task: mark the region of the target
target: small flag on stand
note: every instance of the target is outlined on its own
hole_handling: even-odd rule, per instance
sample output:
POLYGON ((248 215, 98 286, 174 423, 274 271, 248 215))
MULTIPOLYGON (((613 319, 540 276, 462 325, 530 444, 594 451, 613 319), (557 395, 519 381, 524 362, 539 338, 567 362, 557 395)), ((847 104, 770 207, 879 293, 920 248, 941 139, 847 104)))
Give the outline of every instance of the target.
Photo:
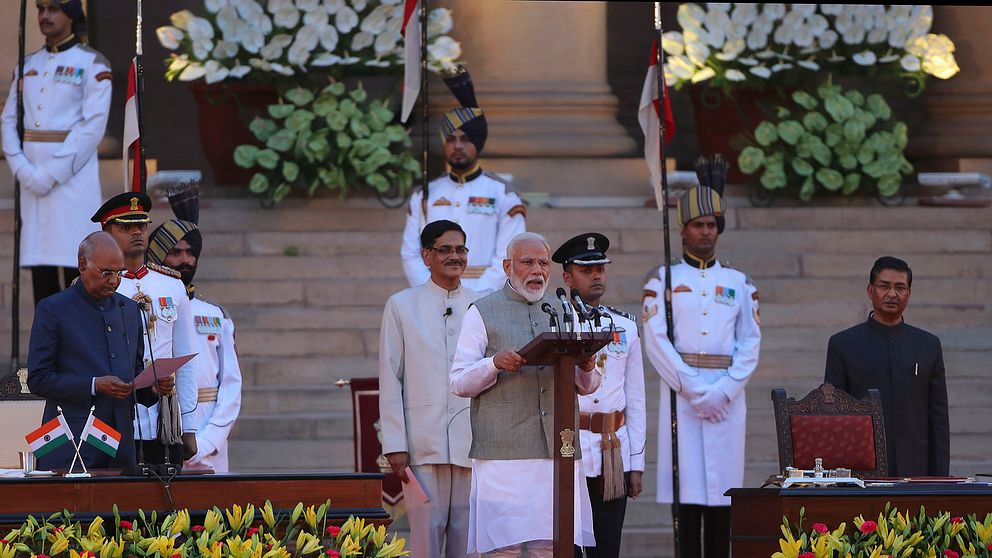
POLYGON ((40 458, 66 443, 73 438, 71 431, 63 416, 60 414, 34 431, 24 436, 36 458, 40 458))
MULTIPOLYGON (((659 137, 660 116, 661 112, 658 99, 658 76, 659 46, 657 40, 653 44, 647 73, 643 87, 639 105, 638 119, 645 138, 645 157, 651 176, 652 184, 659 209, 664 207, 661 191, 661 167, 659 137)), ((665 141, 667 145, 675 133, 675 124, 666 82, 664 86, 664 109, 665 141)))
POLYGON ((80 438, 111 457, 116 456, 121 438, 121 434, 113 428, 94 416, 91 412, 80 438))
POLYGON ((145 164, 141 158, 139 116, 140 104, 137 71, 138 56, 136 56, 131 62, 128 74, 128 82, 123 139, 124 184, 126 192, 141 192, 141 167, 145 164), (133 166, 129 167, 129 162, 133 157, 133 166), (129 159, 129 150, 132 155, 129 159))
POLYGON ((418 0, 405 0, 403 19, 401 31, 404 37, 404 73, 401 122, 407 122, 414 108, 421 89, 421 36, 420 21, 417 15, 420 5, 418 0))

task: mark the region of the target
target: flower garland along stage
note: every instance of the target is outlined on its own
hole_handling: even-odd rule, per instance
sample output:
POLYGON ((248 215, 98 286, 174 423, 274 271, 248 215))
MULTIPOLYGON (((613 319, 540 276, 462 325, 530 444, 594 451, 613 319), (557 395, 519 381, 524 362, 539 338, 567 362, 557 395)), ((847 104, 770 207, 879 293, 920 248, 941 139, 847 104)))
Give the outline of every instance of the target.
POLYGON ((329 525, 326 514, 329 503, 305 508, 301 502, 287 517, 276 513, 267 500, 264 506, 257 509, 250 504, 243 508, 236 505, 222 512, 216 508, 208 510, 201 525, 193 525, 188 511, 184 510, 160 517, 154 511, 149 516, 139 510, 136 521, 122 520, 115 505, 113 526, 105 525, 103 518, 97 517, 85 528, 66 511, 41 520, 30 515, 26 522, 0 539, 0 557, 7 558, 350 558, 394 558, 408 555, 404 539, 394 536, 388 541, 385 527, 366 523, 363 519, 351 517, 340 526, 329 525), (256 522, 256 510, 260 518, 256 522))
POLYGON ((784 537, 779 540, 781 551, 773 554, 772 558, 970 558, 987 558, 992 556, 992 512, 980 520, 973 514, 966 517, 953 517, 945 512, 928 516, 923 506, 915 517, 907 511, 901 512, 887 503, 885 509, 874 522, 859 516, 853 519, 853 529, 848 533, 847 523, 842 523, 833 529, 822 523, 813 523, 807 532, 801 527, 805 517, 805 508, 800 509, 799 523, 793 525, 784 517, 781 528, 784 537))

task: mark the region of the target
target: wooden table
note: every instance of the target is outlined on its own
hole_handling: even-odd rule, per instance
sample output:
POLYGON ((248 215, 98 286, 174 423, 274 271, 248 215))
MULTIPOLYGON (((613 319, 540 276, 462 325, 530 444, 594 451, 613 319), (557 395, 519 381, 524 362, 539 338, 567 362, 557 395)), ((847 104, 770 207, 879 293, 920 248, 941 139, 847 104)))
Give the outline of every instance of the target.
POLYGON ((166 512, 173 510, 169 496, 176 509, 188 509, 195 518, 214 506, 224 509, 234 504, 262 506, 268 499, 276 510, 292 510, 300 501, 307 505, 320 505, 330 498, 329 518, 343 520, 352 515, 388 523, 388 513, 382 508, 381 483, 384 475, 377 473, 295 473, 291 474, 241 474, 181 475, 172 480, 168 489, 157 479, 137 477, 101 476, 80 479, 52 478, 0 478, 0 525, 19 524, 30 514, 50 514, 67 509, 79 520, 84 522, 98 515, 110 515, 115 503, 123 516, 131 516, 138 510, 166 512))
POLYGON ((813 523, 822 522, 832 529, 844 521, 852 530, 854 517, 862 515, 867 519, 875 519, 889 501, 901 510, 918 513, 921 505, 926 507, 927 513, 948 512, 953 516, 963 516, 974 513, 980 518, 992 510, 992 488, 986 483, 967 484, 901 484, 893 487, 861 488, 834 487, 814 488, 741 488, 728 491, 732 504, 732 553, 735 558, 750 557, 768 557, 780 550, 778 542, 781 536, 780 526, 784 515, 793 523, 798 521, 800 508, 805 508, 803 527, 808 530, 813 523))

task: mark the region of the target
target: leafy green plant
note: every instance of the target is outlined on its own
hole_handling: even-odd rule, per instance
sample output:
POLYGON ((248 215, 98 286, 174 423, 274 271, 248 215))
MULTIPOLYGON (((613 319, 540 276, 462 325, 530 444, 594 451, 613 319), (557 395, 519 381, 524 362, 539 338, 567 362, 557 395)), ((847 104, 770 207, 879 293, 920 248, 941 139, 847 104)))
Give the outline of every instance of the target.
POLYGON ((750 145, 742 150, 738 160, 739 167, 743 173, 753 176, 763 188, 773 191, 797 184, 799 199, 810 201, 817 192, 839 193, 849 197, 860 189, 876 189, 882 197, 890 197, 897 193, 901 185, 902 176, 910 174, 913 168, 903 154, 908 140, 908 129, 904 122, 893 122, 891 108, 882 95, 875 93, 866 96, 857 90, 844 90, 829 80, 812 94, 799 90, 791 94, 791 106, 779 106, 775 117, 761 122, 754 130, 750 145))
POLYGON ((251 122, 250 129, 260 143, 239 145, 234 152, 235 163, 242 168, 260 168, 249 181, 249 190, 269 203, 278 203, 295 188, 305 190, 309 197, 321 189, 336 191, 343 197, 354 188, 368 187, 380 193, 395 190, 401 195, 406 193, 420 174, 420 165, 410 152, 412 143, 405 129, 400 124, 390 124, 394 116, 387 99, 370 99, 360 83, 349 91, 343 82, 337 81, 316 92, 300 87, 287 91, 279 103, 267 106, 268 118, 258 117, 251 122))

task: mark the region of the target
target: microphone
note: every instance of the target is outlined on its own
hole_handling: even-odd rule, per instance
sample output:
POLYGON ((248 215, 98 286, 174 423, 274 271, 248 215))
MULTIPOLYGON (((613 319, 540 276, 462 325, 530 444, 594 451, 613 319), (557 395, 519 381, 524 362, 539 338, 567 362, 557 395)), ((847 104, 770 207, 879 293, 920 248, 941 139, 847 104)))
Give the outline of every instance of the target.
POLYGON ((575 329, 576 316, 572 306, 567 297, 565 289, 560 286, 556 291, 556 296, 562 304, 563 310, 563 316, 567 323, 566 331, 570 327, 574 333, 575 329))
POLYGON ((541 305, 541 310, 549 315, 549 325, 552 333, 558 333, 558 312, 548 303, 546 302, 541 305))
POLYGON ((445 311, 442 315, 444 316, 442 317, 449 317, 453 314, 453 310, 451 307, 447 307, 445 311))
MULTIPOLYGON (((148 342, 149 354, 153 374, 154 386, 158 384, 157 368, 155 362, 152 339, 150 335, 150 331, 148 321, 143 310, 138 309, 144 328, 144 332, 148 342)), ((165 476, 173 477, 178 473, 178 469, 171 463, 170 444, 162 443, 164 451, 164 462, 159 468, 165 476)), ((164 403, 164 396, 160 395, 158 405, 160 406, 159 413, 161 413, 161 407, 164 403)), ((140 308, 144 308, 144 304, 139 304, 140 308)))
POLYGON ((591 321, 592 313, 589 307, 584 302, 581 297, 579 292, 576 288, 572 288, 570 294, 572 300, 576 302, 576 307, 580 316, 580 321, 584 321, 588 320, 591 321))
MULTIPOLYGON (((138 436, 137 453, 137 464, 135 468, 128 467, 129 470, 125 470, 124 474, 139 476, 147 476, 146 467, 144 460, 142 427, 140 418, 137 421, 138 436)), ((136 356, 137 352, 131 353, 129 339, 127 331, 127 322, 125 310, 125 304, 122 299, 119 303, 119 308, 121 313, 123 326, 123 335, 128 353, 131 370, 133 375, 136 367, 136 356)), ((137 389, 134 389, 132 393, 134 406, 132 409, 132 420, 137 418, 137 407, 139 403, 137 396, 137 389)))

